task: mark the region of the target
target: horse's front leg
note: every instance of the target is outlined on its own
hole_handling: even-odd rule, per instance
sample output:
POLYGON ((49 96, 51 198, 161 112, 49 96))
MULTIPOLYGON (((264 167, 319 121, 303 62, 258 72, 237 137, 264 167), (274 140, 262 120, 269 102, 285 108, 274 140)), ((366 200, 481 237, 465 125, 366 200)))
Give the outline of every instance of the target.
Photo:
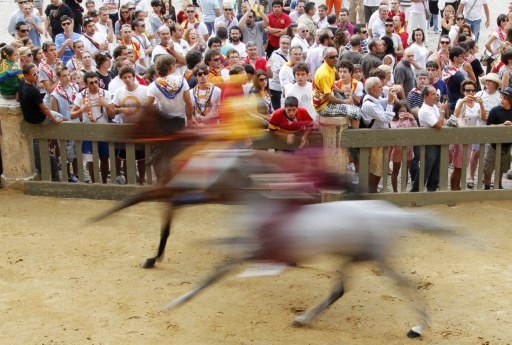
POLYGON ((318 316, 326 309, 344 295, 344 289, 343 278, 340 277, 338 283, 328 296, 324 300, 314 307, 306 311, 300 315, 295 318, 292 324, 295 327, 301 327, 306 325, 310 323, 314 319, 318 316))
POLYGON ((163 258, 165 253, 165 249, 168 238, 170 234, 171 225, 174 211, 173 210, 173 204, 169 203, 168 211, 167 209, 164 223, 162 227, 159 245, 157 255, 153 257, 146 259, 145 263, 143 264, 143 268, 153 268, 156 262, 157 261, 161 261, 163 258))

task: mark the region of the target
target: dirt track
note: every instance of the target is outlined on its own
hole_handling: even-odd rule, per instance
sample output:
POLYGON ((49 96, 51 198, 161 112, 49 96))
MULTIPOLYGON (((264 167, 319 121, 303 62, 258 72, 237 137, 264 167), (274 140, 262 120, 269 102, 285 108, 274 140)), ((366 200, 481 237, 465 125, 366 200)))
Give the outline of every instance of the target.
POLYGON ((141 263, 155 251, 160 223, 161 206, 157 204, 138 206, 100 224, 84 227, 83 222, 114 204, 109 201, 31 197, 9 190, 0 190, 0 226, 2 230, 0 278, 0 344, 414 344, 508 344, 512 338, 512 299, 511 230, 512 202, 492 202, 430 207, 454 221, 464 220, 463 232, 475 236, 461 241, 461 246, 425 235, 412 234, 401 241, 408 260, 397 258, 392 261, 405 276, 411 279, 428 302, 432 325, 421 340, 409 340, 404 335, 415 319, 403 297, 390 280, 369 264, 362 264, 352 272, 347 294, 308 328, 296 329, 289 326, 294 315, 315 303, 328 292, 340 263, 330 257, 306 264, 300 268, 287 270, 278 277, 239 279, 233 275, 215 285, 184 307, 165 313, 158 312, 164 304, 188 290, 215 265, 224 259, 220 249, 208 247, 200 241, 225 234, 224 220, 239 209, 233 206, 211 205, 183 209, 177 216, 164 262, 151 271, 140 268, 141 263))

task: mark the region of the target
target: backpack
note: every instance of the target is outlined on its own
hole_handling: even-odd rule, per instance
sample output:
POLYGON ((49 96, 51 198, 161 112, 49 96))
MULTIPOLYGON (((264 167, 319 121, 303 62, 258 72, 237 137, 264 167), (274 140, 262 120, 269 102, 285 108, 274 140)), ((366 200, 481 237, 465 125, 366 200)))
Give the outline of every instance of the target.
MULTIPOLYGON (((375 121, 375 119, 372 119, 369 124, 366 124, 363 119, 363 117, 361 117, 359 121, 359 129, 370 129, 373 125, 375 121)), ((374 103, 373 101, 369 99, 365 99, 361 104, 361 108, 363 103, 364 105, 364 102, 369 101, 373 103, 374 103)), ((364 94, 363 97, 364 99, 364 94)))

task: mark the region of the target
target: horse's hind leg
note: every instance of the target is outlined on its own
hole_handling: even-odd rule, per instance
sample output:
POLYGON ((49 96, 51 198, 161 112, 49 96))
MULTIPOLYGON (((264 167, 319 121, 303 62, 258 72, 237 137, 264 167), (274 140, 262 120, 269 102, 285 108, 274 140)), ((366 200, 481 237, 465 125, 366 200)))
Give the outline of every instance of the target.
POLYGON ((157 255, 153 257, 146 259, 145 263, 143 264, 143 268, 153 268, 156 262, 157 261, 161 261, 165 252, 166 245, 170 232, 173 214, 173 206, 171 203, 167 212, 165 221, 162 227, 159 245, 157 255))
POLYGON ((192 290, 172 301, 165 305, 162 309, 162 311, 168 310, 175 307, 185 303, 194 297, 205 288, 214 283, 221 278, 226 274, 232 270, 236 266, 247 259, 241 258, 234 258, 236 259, 231 259, 226 263, 222 265, 209 276, 198 286, 192 290))
POLYGON ((410 281, 403 276, 395 272, 386 262, 382 261, 378 261, 379 265, 387 275, 394 279, 396 283, 402 290, 405 294, 406 299, 414 302, 417 307, 416 311, 419 317, 419 323, 408 331, 407 336, 410 338, 416 338, 421 336, 424 329, 430 326, 430 319, 428 315, 425 310, 425 301, 421 294, 417 292, 417 290, 410 281))
POLYGON ((331 291, 330 295, 316 306, 308 310, 302 314, 295 318, 292 324, 295 327, 301 327, 309 323, 331 305, 344 295, 344 291, 343 278, 340 278, 337 286, 331 291))

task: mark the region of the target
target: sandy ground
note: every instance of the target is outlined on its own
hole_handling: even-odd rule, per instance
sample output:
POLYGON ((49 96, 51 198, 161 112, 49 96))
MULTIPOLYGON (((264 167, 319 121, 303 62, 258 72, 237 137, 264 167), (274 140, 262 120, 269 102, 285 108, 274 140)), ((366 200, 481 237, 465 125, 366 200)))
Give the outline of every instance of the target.
POLYGON ((227 235, 225 220, 241 209, 235 206, 209 205, 186 208, 177 213, 166 258, 155 269, 145 270, 140 267, 145 258, 153 255, 157 244, 162 206, 158 204, 140 205, 93 226, 84 226, 86 220, 111 206, 115 202, 26 196, 16 191, 0 190, 0 228, 2 232, 0 278, 0 344, 414 344, 509 344, 512 338, 511 292, 512 280, 510 219, 512 215, 512 202, 491 202, 429 207, 453 221, 464 222, 460 232, 472 235, 455 243, 444 239, 413 233, 400 240, 403 256, 391 259, 397 270, 412 280, 420 295, 427 299, 432 326, 419 341, 406 339, 405 333, 416 319, 410 305, 390 279, 384 276, 371 264, 361 264, 351 271, 347 294, 310 326, 299 330, 290 326, 293 316, 321 299, 331 286, 340 266, 338 258, 323 258, 283 272, 277 277, 239 278, 234 274, 216 284, 185 306, 168 312, 158 311, 165 303, 187 291, 226 256, 221 249, 205 245, 202 240, 227 235))

